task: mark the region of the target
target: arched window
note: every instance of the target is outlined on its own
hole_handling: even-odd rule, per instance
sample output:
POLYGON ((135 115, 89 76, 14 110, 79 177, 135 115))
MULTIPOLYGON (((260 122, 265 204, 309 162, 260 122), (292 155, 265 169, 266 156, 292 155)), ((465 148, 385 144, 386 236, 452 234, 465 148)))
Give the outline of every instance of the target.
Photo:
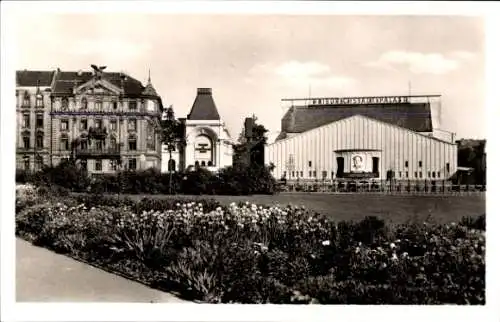
POLYGON ((195 167, 198 168, 199 166, 199 161, 195 161, 195 167))
POLYGON ((30 171, 30 160, 29 156, 24 156, 23 158, 23 162, 24 170, 28 171, 29 169, 30 171))
POLYGON ((44 147, 44 136, 43 132, 38 132, 36 135, 36 148, 41 149, 44 147))
POLYGON ((70 149, 68 136, 66 135, 61 135, 60 142, 60 148, 62 151, 66 151, 70 149))
POLYGON ((88 103, 87 99, 84 96, 81 101, 81 109, 87 109, 88 103))
POLYGON ((63 110, 67 110, 69 106, 69 103, 68 98, 64 97, 61 102, 61 107, 63 110))
POLYGON ((130 151, 134 151, 137 150, 137 141, 135 136, 130 136, 128 140, 128 144, 129 148, 130 151))
POLYGON ((44 164, 43 159, 43 157, 39 155, 35 156, 35 168, 36 170, 40 170, 42 169, 44 164))
POLYGON ((25 91, 24 93, 23 102, 23 106, 30 106, 30 95, 28 91, 25 91))
POLYGON ((117 147, 117 142, 115 137, 111 137, 110 140, 110 148, 112 149, 116 149, 117 147))
POLYGON ((201 164, 202 167, 205 167, 206 165, 205 161, 202 161, 201 164))
POLYGON ((175 171, 176 169, 176 164, 175 160, 171 159, 168 162, 168 171, 175 171))

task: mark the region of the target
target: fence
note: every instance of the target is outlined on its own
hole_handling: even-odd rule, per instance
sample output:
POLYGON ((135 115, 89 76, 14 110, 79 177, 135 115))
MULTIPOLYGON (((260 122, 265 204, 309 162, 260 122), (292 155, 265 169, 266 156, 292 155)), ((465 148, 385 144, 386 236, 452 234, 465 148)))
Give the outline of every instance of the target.
POLYGON ((410 181, 395 181, 391 182, 381 181, 362 182, 344 181, 325 181, 323 182, 289 182, 285 184, 281 184, 280 192, 305 192, 328 193, 373 193, 396 194, 426 195, 433 194, 480 194, 486 191, 486 185, 461 185, 453 184, 448 181, 424 181, 420 182, 410 181))

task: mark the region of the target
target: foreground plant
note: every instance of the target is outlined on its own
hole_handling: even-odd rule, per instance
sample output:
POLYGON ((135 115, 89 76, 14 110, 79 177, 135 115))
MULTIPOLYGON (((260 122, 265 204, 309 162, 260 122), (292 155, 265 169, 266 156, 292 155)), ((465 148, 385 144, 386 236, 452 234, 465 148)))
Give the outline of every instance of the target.
MULTIPOLYGON (((175 287, 191 298, 211 303, 295 303, 354 304, 485 304, 485 231, 474 228, 479 225, 469 218, 457 224, 440 225, 425 223, 412 223, 388 226, 377 218, 369 217, 360 222, 333 222, 299 207, 264 207, 247 203, 225 207, 209 202, 185 202, 181 200, 165 202, 144 200, 140 202, 109 200, 105 202, 106 206, 90 206, 88 199, 83 204, 67 196, 62 203, 35 198, 34 204, 28 204, 16 213, 16 233, 40 244, 127 274, 139 280, 168 288, 175 287)), ((23 196, 18 201, 22 203, 30 198, 23 196)))

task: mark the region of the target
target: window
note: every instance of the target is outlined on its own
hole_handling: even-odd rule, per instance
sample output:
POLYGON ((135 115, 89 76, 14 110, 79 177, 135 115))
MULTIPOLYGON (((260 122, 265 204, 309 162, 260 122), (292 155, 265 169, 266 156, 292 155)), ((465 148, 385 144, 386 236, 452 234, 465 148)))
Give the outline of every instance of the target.
POLYGON ((409 166, 409 162, 407 161, 405 161, 405 167, 407 168, 409 166))
POLYGON ((36 103, 36 107, 43 107, 43 96, 40 94, 37 95, 36 103))
POLYGON ((432 178, 436 178, 436 172, 433 171, 432 174, 432 178))
POLYGON ((414 177, 417 178, 418 178, 418 174, 415 170, 414 177))
POLYGON ((303 177, 303 171, 300 171, 300 177, 303 177))
POLYGON ((440 178, 440 171, 438 171, 437 174, 437 178, 440 178))
POLYGON ((419 178, 422 178, 422 171, 420 171, 419 174, 419 178))
POLYGON ((313 171, 313 177, 316 178, 317 174, 317 172, 315 171, 313 171))
POLYGON ((133 119, 131 120, 129 120, 128 123, 128 128, 129 130, 133 130, 135 131, 137 127, 137 120, 133 119))
POLYGON ((35 158, 35 166, 36 170, 41 170, 43 167, 44 163, 43 161, 43 157, 38 155, 35 158))
POLYGON ((112 102, 113 111, 114 109, 115 111, 118 107, 118 103, 116 101, 112 102))
POLYGON ((96 150, 100 150, 99 151, 103 150, 103 147, 104 145, 102 140, 97 140, 96 143, 96 150))
POLYGON ((406 178, 409 178, 409 173, 410 172, 406 171, 406 178))
POLYGON ((30 168, 30 161, 29 156, 28 158, 27 156, 23 158, 24 169, 28 171, 30 168))
POLYGON ((68 130, 69 128, 69 121, 65 119, 66 120, 61 120, 60 123, 60 129, 64 131, 64 130, 68 130))
POLYGON ((37 114, 36 117, 36 128, 43 128, 44 126, 44 121, 43 114, 37 114))
POLYGON ((23 114, 23 127, 25 128, 29 128, 30 126, 30 115, 28 114, 23 114))
POLYGON ((312 161, 308 161, 309 168, 310 167, 312 167, 312 161))
POLYGON ((23 146, 25 149, 29 149, 30 147, 30 137, 28 136, 24 136, 23 139, 23 146))
POLYGON ((419 161, 418 165, 420 166, 418 167, 422 167, 422 161, 419 161))
POLYGON ((80 143, 80 147, 82 150, 86 150, 88 146, 88 142, 86 141, 81 141, 80 143))
POLYGON ((309 171, 308 175, 310 176, 308 177, 312 177, 312 171, 309 171))
POLYGON ((117 142, 115 138, 113 136, 110 140, 110 146, 112 149, 116 149, 117 147, 117 142))
POLYGON ((43 138, 44 140, 43 134, 37 134, 36 139, 36 148, 41 148, 39 149, 43 148, 44 144, 43 143, 43 138))
POLYGON ((61 144, 60 149, 64 151, 70 150, 69 149, 69 142, 68 137, 64 136, 65 137, 61 137, 61 144))
POLYGON ((134 151, 137 150, 137 142, 135 138, 130 138, 128 142, 129 148, 130 151, 134 151))
POLYGON ((68 98, 63 98, 61 102, 61 106, 62 110, 67 110, 69 107, 69 103, 68 98))
POLYGON ((446 163, 446 172, 449 173, 450 171, 450 163, 446 163))
POLYGON ((205 167, 206 165, 205 161, 202 161, 201 164, 202 167, 205 167))
POLYGON ((80 122, 80 129, 83 130, 87 130, 88 126, 88 123, 86 119, 81 119, 80 122))
POLYGON ((88 169, 87 162, 87 160, 82 160, 81 159, 80 164, 81 169, 86 170, 88 169))
POLYGON ((211 167, 213 166, 213 162, 212 161, 208 161, 208 166, 211 167))
POLYGON ((102 121, 101 119, 97 119, 93 122, 95 123, 95 127, 98 129, 101 129, 102 127, 102 121))
POLYGON ((427 176, 429 179, 431 177, 431 173, 432 172, 428 171, 427 176))
POLYGON ((102 160, 95 160, 95 170, 98 171, 102 171, 102 160))
POLYGON ((137 102, 135 101, 130 101, 129 104, 129 110, 136 110, 137 108, 137 102))
POLYGON ((295 171, 292 171, 291 176, 294 177, 295 177, 295 171))
POLYGON ((399 178, 402 178, 402 173, 403 172, 399 171, 399 178))
POLYGON ((324 180, 327 176, 327 171, 322 171, 322 177, 324 180))
POLYGON ((84 97, 83 99, 82 97, 81 104, 81 109, 85 109, 83 110, 87 109, 88 103, 87 99, 84 97))
POLYGON ((130 170, 135 170, 136 168, 136 159, 134 158, 132 158, 128 160, 128 165, 130 170))
POLYGON ((29 91, 26 91, 23 98, 23 106, 28 107, 30 106, 30 96, 28 92, 29 91))
POLYGON ((283 177, 286 178, 287 173, 285 170, 283 173, 283 177))
POLYGON ((110 167, 112 171, 116 171, 117 169, 117 164, 118 164, 117 160, 111 160, 110 163, 110 167))
POLYGON ((96 101, 95 103, 95 107, 97 111, 102 111, 103 106, 102 101, 96 101))
POLYGON ((116 120, 110 120, 110 128, 112 131, 116 131, 117 129, 117 124, 116 120))

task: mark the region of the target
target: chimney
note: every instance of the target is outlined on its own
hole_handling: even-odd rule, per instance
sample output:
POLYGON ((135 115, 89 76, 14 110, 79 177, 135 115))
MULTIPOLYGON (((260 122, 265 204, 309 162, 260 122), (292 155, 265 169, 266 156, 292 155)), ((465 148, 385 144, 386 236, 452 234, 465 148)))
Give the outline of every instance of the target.
POLYGON ((244 133, 246 138, 248 139, 252 137, 253 133, 253 118, 248 117, 246 118, 245 119, 245 133, 244 133))
POLYGON ((200 95, 212 95, 212 89, 210 88, 198 88, 197 90, 197 94, 200 95))

